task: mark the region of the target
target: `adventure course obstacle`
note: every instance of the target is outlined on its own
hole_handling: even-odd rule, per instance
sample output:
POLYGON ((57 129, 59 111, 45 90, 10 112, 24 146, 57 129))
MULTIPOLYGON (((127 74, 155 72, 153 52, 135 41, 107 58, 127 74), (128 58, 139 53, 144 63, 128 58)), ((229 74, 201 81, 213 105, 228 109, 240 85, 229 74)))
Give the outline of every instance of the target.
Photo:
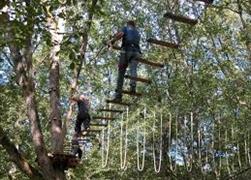
MULTIPOLYGON (((217 177, 221 177, 221 170, 223 162, 222 155, 216 153, 214 148, 225 153, 227 167, 227 171, 229 176, 238 168, 236 166, 230 164, 232 158, 236 158, 230 156, 227 150, 230 147, 222 147, 219 142, 222 136, 227 143, 229 139, 233 139, 235 132, 233 126, 231 129, 231 134, 225 130, 224 132, 219 131, 215 134, 215 122, 210 136, 211 142, 210 146, 205 143, 207 134, 202 131, 204 130, 200 127, 195 128, 194 115, 192 111, 188 115, 184 115, 182 119, 184 123, 182 128, 177 115, 173 116, 170 112, 168 115, 169 117, 167 121, 167 135, 166 137, 168 141, 167 145, 168 157, 167 163, 171 172, 176 173, 178 169, 178 156, 183 156, 183 165, 188 173, 194 169, 199 167, 200 171, 204 174, 206 165, 210 165, 212 172, 214 172, 217 177), (178 145, 179 133, 190 140, 189 148, 184 150, 184 154, 180 155, 178 153, 178 145), (198 155, 198 162, 195 163, 194 157, 195 151, 198 155), (202 148, 207 153, 203 156, 202 148), (196 149, 194 146, 196 142, 196 149)), ((101 165, 103 168, 107 167, 109 158, 111 127, 112 120, 120 119, 120 170, 127 170, 128 133, 129 108, 137 103, 133 102, 119 102, 107 99, 105 107, 97 110, 105 114, 102 116, 96 116, 92 118, 103 122, 91 124, 91 126, 105 127, 101 130, 93 129, 87 131, 87 133, 83 136, 87 137, 91 132, 98 133, 102 132, 101 139, 101 165), (125 107, 125 110, 120 110, 117 106, 125 107), (109 112, 108 116, 104 115, 109 112), (112 108, 112 103, 115 106, 112 108), (118 118, 119 115, 122 118, 118 118)), ((162 112, 158 116, 154 113, 153 129, 152 134, 152 148, 153 166, 156 173, 160 173, 163 162, 163 115, 162 112), (159 141, 156 138, 155 129, 160 129, 159 141), (156 127, 156 119, 160 123, 159 128, 156 127), (158 149, 159 156, 157 157, 156 149, 158 149), (158 142, 159 147, 156 147, 155 142, 158 142)), ((147 115, 147 107, 144 107, 143 112, 143 117, 138 118, 137 127, 136 144, 137 166, 137 171, 143 171, 145 166, 146 146, 146 128, 145 126, 140 130, 139 122, 145 122, 147 115), (142 138, 143 133, 143 140, 139 140, 142 138)), ((175 22, 184 23, 193 26, 198 23, 198 19, 194 19, 168 11, 164 14, 164 18, 168 18, 175 22)), ((167 42, 164 40, 149 38, 146 42, 172 49, 180 49, 180 43, 167 42)), ((244 141, 244 147, 245 161, 251 166, 250 148, 249 139, 249 134, 246 134, 244 141)), ((139 63, 147 65, 153 68, 165 68, 164 64, 147 60, 143 58, 136 59, 139 63)), ((241 153, 241 142, 235 142, 237 154, 238 167, 239 168, 243 167, 241 153)), ((129 79, 148 84, 152 83, 151 79, 140 77, 133 77, 129 75, 125 75, 125 79, 129 79)), ((133 93, 124 89, 122 93, 130 96, 139 98, 144 97, 142 92, 137 92, 133 93)), ((204 2, 206 6, 212 4, 214 0, 193 0, 196 1, 204 2)), ((113 49, 117 50, 121 50, 121 47, 114 46, 113 49)))

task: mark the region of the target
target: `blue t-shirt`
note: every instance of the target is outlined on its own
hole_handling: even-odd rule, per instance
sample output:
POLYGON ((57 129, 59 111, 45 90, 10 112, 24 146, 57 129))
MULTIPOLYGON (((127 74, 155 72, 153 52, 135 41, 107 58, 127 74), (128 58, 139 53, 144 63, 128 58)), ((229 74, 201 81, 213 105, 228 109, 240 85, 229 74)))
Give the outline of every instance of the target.
POLYGON ((131 50, 139 50, 140 52, 140 45, 139 47, 140 39, 140 35, 136 28, 135 28, 131 26, 127 26, 122 29, 123 34, 124 33, 122 41, 122 48, 126 49, 126 50, 130 49, 131 50))

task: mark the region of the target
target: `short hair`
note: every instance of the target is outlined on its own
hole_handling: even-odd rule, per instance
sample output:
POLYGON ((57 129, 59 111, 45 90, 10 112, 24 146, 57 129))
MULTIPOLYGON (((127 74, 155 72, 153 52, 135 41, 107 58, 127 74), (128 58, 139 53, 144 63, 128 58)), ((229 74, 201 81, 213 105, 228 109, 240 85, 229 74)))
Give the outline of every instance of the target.
POLYGON ((131 26, 135 27, 135 21, 131 20, 129 20, 128 22, 127 20, 127 25, 131 25, 131 26))

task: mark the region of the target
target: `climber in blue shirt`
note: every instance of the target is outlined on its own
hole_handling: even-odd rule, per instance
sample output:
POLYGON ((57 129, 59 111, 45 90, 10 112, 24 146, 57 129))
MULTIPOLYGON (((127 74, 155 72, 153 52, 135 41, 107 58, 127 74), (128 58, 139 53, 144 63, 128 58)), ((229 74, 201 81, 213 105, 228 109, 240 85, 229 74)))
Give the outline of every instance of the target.
MULTIPOLYGON (((135 77, 137 77, 137 67, 138 63, 137 58, 139 58, 141 53, 139 44, 140 42, 140 35, 137 29, 134 21, 127 21, 127 26, 123 28, 120 32, 116 33, 114 37, 110 42, 109 46, 113 46, 114 43, 118 40, 122 38, 122 44, 119 62, 118 67, 118 72, 117 85, 116 89, 115 98, 112 100, 115 101, 120 102, 122 99, 122 92, 124 80, 124 76, 127 68, 129 64, 130 72, 130 76, 135 77)), ((136 81, 131 79, 130 84, 130 92, 132 93, 136 93, 136 81)))

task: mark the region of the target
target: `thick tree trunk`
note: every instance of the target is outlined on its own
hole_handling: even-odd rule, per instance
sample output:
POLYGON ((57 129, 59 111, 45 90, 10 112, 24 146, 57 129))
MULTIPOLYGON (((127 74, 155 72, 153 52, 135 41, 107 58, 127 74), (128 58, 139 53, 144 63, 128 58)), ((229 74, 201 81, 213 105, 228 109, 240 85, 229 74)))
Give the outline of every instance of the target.
POLYGON ((29 164, 29 163, 23 156, 15 146, 10 140, 7 136, 6 134, 0 126, 0 143, 4 148, 9 155, 10 156, 10 160, 16 164, 16 166, 30 178, 33 179, 42 179, 42 177, 41 173, 29 164))
POLYGON ((60 76, 60 65, 59 60, 58 53, 60 50, 60 44, 62 40, 62 35, 57 34, 58 26, 57 28, 57 23, 52 15, 48 11, 47 24, 50 30, 52 47, 50 53, 50 58, 51 64, 50 68, 49 81, 50 105, 51 112, 50 117, 51 126, 52 140, 52 151, 56 153, 60 153, 63 152, 63 143, 62 126, 62 122, 60 112, 60 80, 59 82, 60 76))
MULTIPOLYGON (((37 157, 38 163, 41 169, 41 173, 44 179, 52 180, 57 179, 54 172, 51 161, 47 155, 47 150, 46 150, 38 114, 36 101, 35 96, 35 85, 33 79, 32 55, 32 45, 31 40, 32 42, 33 21, 32 17, 27 17, 27 25, 30 29, 23 41, 22 46, 22 50, 13 43, 10 43, 9 46, 14 66, 14 69, 16 73, 16 80, 22 89, 26 104, 27 110, 27 115, 30 122, 31 130, 31 134, 35 151, 37 157)), ((12 28, 12 23, 9 19, 8 14, 6 14, 6 19, 8 30, 6 36, 9 42, 15 42, 15 34, 12 28)), ((29 1, 27 0, 26 3, 27 9, 27 13, 32 9, 29 1)))

